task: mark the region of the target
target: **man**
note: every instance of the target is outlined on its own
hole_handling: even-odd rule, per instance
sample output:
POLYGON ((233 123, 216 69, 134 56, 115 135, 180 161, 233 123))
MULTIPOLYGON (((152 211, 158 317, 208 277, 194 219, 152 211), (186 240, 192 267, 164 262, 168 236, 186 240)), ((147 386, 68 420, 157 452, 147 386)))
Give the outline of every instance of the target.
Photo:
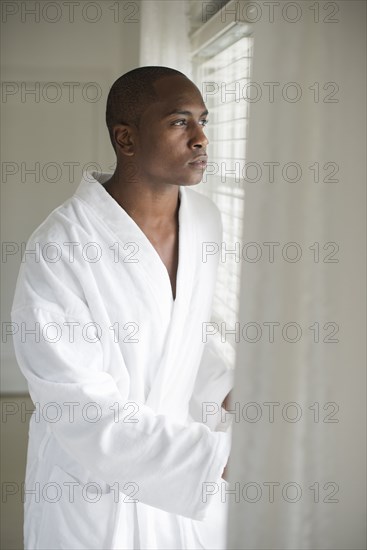
POLYGON ((223 482, 222 475, 229 456, 230 436, 227 426, 212 418, 211 425, 203 417, 204 403, 221 404, 231 388, 232 380, 210 342, 202 343, 202 324, 209 321, 216 271, 215 256, 202 256, 205 244, 221 240, 220 214, 210 200, 188 187, 200 182, 206 165, 208 141, 204 133, 208 113, 198 88, 179 71, 162 67, 142 67, 123 75, 112 85, 107 102, 106 121, 117 159, 115 174, 85 174, 73 197, 51 213, 29 239, 27 248, 40 250, 39 257, 27 256, 20 269, 11 319, 24 329, 14 343, 17 357, 36 407, 30 426, 26 481, 25 522, 25 548, 30 549, 166 549, 223 548, 225 543, 224 507, 218 495, 215 503, 208 494, 216 492, 223 482))

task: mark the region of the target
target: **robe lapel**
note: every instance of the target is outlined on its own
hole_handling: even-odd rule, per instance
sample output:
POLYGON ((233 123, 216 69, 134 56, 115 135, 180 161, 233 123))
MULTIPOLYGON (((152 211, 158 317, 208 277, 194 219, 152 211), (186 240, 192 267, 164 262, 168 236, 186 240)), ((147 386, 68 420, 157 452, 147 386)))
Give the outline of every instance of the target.
POLYGON ((171 317, 173 297, 168 272, 159 255, 145 234, 135 222, 106 191, 101 184, 108 180, 111 174, 104 174, 98 175, 99 181, 86 174, 75 194, 86 203, 93 210, 95 214, 111 231, 111 246, 118 240, 118 254, 124 264, 124 269, 130 272, 131 277, 136 281, 136 288, 140 298, 147 302, 147 307, 149 308, 148 302, 153 299, 155 303, 154 312, 159 316, 157 323, 166 323, 167 316, 171 317))
POLYGON ((153 384, 147 399, 147 404, 159 414, 170 413, 176 415, 180 409, 179 404, 181 399, 185 403, 185 388, 192 378, 192 374, 189 368, 183 369, 179 358, 182 351, 182 341, 187 338, 188 319, 193 289, 193 282, 197 266, 195 264, 195 254, 193 254, 193 246, 196 241, 196 230, 195 221, 190 215, 190 207, 188 198, 185 188, 180 187, 180 194, 181 200, 179 214, 179 255, 176 292, 176 299, 173 304, 171 321, 161 362, 153 384))

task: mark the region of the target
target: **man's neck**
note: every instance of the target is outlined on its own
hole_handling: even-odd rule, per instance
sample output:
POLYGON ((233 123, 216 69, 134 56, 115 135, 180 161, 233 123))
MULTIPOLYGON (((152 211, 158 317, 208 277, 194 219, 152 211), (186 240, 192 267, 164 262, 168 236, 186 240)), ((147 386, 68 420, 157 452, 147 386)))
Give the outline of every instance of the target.
POLYGON ((127 181, 117 178, 116 172, 104 185, 106 190, 140 227, 154 231, 164 227, 177 225, 179 201, 179 187, 175 185, 163 184, 159 186, 152 187, 139 180, 127 181))

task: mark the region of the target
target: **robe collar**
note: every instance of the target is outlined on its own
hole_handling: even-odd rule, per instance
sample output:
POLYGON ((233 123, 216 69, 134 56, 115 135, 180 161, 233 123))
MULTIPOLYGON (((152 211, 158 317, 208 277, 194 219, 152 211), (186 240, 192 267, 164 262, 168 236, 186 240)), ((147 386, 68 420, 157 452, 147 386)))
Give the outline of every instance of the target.
MULTIPOLYGON (((131 256, 133 246, 125 246, 130 242, 138 247, 136 254, 137 263, 125 263, 126 268, 137 269, 146 280, 148 286, 156 297, 159 308, 171 310, 173 305, 190 300, 192 279, 194 274, 193 263, 190 252, 196 232, 195 222, 190 215, 189 199, 186 188, 180 185, 179 190, 180 203, 178 215, 179 232, 178 257, 178 266, 176 284, 176 297, 173 301, 171 284, 168 272, 157 251, 142 230, 121 206, 111 196, 102 185, 111 177, 113 173, 84 172, 82 180, 74 195, 83 201, 113 234, 120 243, 119 251, 124 258, 131 256)), ((113 238, 111 234, 111 244, 113 244, 113 238)))

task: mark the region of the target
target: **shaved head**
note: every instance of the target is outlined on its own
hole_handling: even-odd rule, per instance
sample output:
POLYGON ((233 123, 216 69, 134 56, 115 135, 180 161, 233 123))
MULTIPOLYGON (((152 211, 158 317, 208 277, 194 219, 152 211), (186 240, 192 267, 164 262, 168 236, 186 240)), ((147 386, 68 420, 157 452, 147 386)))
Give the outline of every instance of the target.
POLYGON ((115 148, 115 142, 112 129, 115 125, 122 124, 133 124, 139 127, 140 118, 145 109, 153 102, 157 100, 157 94, 154 87, 154 83, 161 78, 180 75, 186 78, 186 75, 174 69, 160 66, 144 66, 128 72, 117 79, 112 86, 108 94, 106 112, 106 121, 113 147, 115 148))

